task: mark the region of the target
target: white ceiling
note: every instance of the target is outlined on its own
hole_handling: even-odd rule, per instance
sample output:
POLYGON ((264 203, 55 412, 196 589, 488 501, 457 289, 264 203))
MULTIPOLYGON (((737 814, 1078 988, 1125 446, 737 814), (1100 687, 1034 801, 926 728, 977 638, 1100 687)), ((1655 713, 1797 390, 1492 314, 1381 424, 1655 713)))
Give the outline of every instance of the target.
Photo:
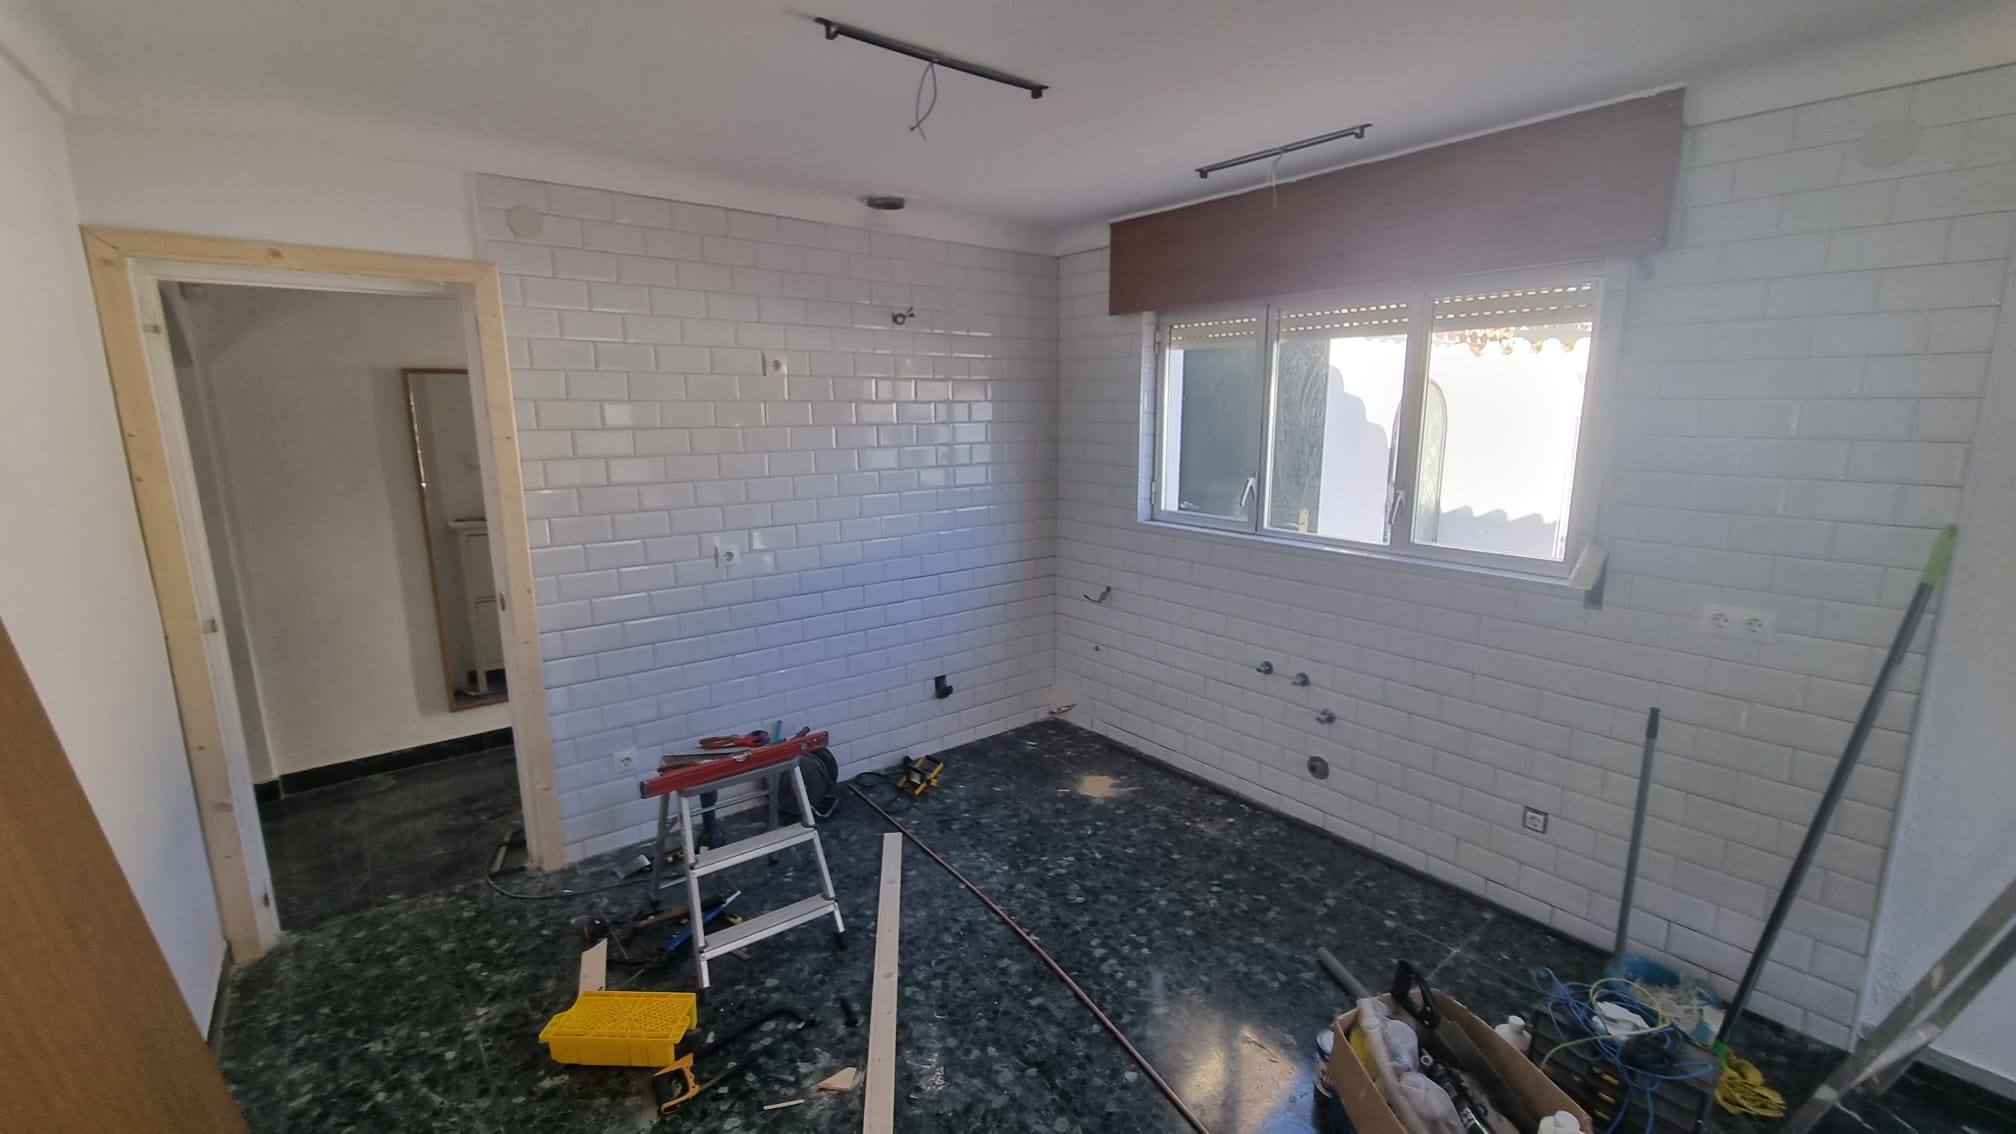
POLYGON ((1265 0, 803 0, 810 10, 757 0, 42 0, 46 11, 95 80, 183 95, 273 100, 550 145, 761 182, 848 193, 897 192, 934 207, 1055 229, 1261 182, 1265 165, 1199 182, 1193 166, 1365 121, 1374 123, 1368 141, 1342 141, 1287 160, 1280 174, 1292 175, 1708 75, 1822 40, 1844 39, 1978 5, 1974 0, 1265 0), (1051 84, 1044 98, 941 70, 939 101, 922 140, 908 129, 921 64, 855 42, 828 42, 809 15, 829 15, 1051 84))

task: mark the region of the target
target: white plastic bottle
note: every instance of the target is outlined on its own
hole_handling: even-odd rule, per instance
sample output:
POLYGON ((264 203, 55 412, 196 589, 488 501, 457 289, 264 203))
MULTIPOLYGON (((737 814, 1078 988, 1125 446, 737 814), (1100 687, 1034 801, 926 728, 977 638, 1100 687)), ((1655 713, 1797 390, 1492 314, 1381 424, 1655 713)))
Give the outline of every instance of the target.
POLYGON ((1539 1125, 1538 1134, 1578 1134, 1582 1129, 1577 1118, 1572 1113, 1565 1111, 1557 1111, 1554 1115, 1544 1118, 1539 1125))
POLYGON ((1523 1054, 1530 1050, 1531 1042, 1531 1034, 1524 1019, 1517 1015, 1509 1015, 1504 1022, 1494 1027, 1494 1031, 1514 1048, 1523 1054))

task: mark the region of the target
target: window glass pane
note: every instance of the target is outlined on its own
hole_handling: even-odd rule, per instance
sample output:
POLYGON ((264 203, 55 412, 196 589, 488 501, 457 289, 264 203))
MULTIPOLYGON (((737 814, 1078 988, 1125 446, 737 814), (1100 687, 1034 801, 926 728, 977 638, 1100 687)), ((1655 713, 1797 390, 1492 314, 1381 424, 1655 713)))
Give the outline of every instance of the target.
POLYGON ((1437 297, 1422 406, 1420 456, 1411 535, 1416 543, 1557 561, 1563 559, 1598 291, 1594 282, 1437 297))
POLYGON ((1256 501, 1261 400, 1258 346, 1263 324, 1258 315, 1171 324, 1165 328, 1161 508, 1165 511, 1249 521, 1256 501))
POLYGON ((1387 543, 1392 462, 1404 382, 1409 314, 1405 303, 1287 309, 1281 315, 1271 402, 1271 445, 1267 524, 1272 529, 1370 543, 1387 543))

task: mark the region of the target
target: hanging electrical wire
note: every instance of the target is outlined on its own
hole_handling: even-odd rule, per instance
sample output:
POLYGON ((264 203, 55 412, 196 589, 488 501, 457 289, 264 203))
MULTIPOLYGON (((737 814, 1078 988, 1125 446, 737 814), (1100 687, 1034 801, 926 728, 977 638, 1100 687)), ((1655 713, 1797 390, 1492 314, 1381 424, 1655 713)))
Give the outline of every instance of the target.
POLYGON ((939 94, 936 70, 937 60, 928 60, 920 77, 913 104, 913 122, 909 129, 918 134, 920 140, 928 140, 923 127, 935 109, 939 94), (930 88, 930 97, 927 105, 924 97, 925 85, 928 80, 930 88))

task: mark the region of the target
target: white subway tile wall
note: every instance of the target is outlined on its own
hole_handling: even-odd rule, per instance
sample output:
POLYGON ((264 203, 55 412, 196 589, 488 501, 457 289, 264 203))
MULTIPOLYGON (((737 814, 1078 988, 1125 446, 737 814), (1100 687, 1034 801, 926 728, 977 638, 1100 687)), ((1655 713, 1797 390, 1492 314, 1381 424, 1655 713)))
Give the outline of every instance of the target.
POLYGON ((645 836, 656 813, 612 755, 636 749, 642 764, 701 735, 802 724, 831 730, 844 775, 1002 730, 1043 715, 1052 683, 1057 413, 1056 261, 1051 258, 554 184, 478 175, 473 185, 482 255, 501 265, 563 825, 569 858, 616 849, 645 836), (545 214, 537 237, 515 237, 504 221, 514 204, 545 214), (931 679, 946 673, 957 692, 936 701, 931 679), (717 566, 717 545, 736 549, 736 562, 717 566))
MULTIPOLYGON (((1057 671, 1077 719, 1221 785, 1597 944, 1614 932, 1646 708, 1665 711, 1633 936, 1636 946, 1732 980, 1740 974, 1939 525, 1954 520, 2016 222, 2016 68, 2003 68, 1689 129, 1671 242, 1630 288, 1599 534, 1612 553, 1604 610, 1558 590, 1143 525, 1136 515, 1143 484, 1142 319, 1107 316, 1105 250, 1066 256, 1060 269, 1061 424, 1057 671), (1697 624, 1707 600, 1776 611, 1778 638, 1762 645, 1709 636, 1697 624), (1913 154, 1888 167, 1864 166, 1854 143, 1869 126, 1908 115, 1926 127, 1913 154), (1545 836, 1521 828, 1526 805, 1552 813, 1545 836), (1309 754, 1329 760, 1330 778, 1316 782, 1302 770, 1309 754), (1111 584, 1113 595, 1096 607, 1075 597, 1111 584), (1279 674, 1310 673, 1307 690, 1279 674)), ((1759 1010, 1835 1044, 1848 1039, 1925 658, 1920 635, 1760 987, 1759 1010)))

